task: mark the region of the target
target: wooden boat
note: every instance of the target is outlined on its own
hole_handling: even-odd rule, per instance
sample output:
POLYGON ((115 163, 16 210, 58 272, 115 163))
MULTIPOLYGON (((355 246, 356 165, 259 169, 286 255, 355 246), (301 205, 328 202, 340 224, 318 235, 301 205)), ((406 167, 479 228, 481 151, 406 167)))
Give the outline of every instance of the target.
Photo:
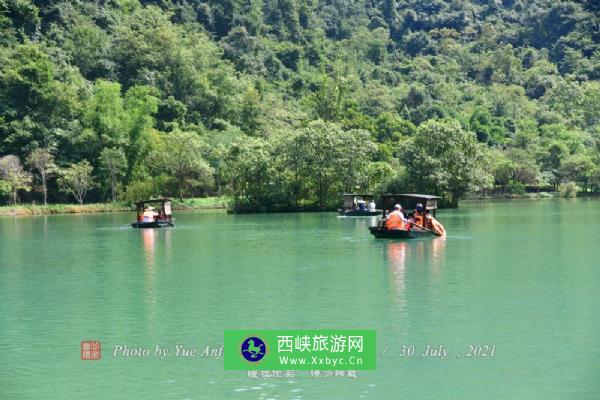
POLYGON ((382 214, 382 210, 368 211, 370 210, 349 210, 345 211, 341 210, 338 210, 340 215, 351 217, 363 217, 367 216, 369 217, 374 216, 378 216, 382 214))
POLYGON ((134 228, 151 228, 174 227, 174 220, 172 217, 171 204, 171 200, 166 198, 161 198, 159 199, 154 199, 141 201, 136 204, 136 208, 137 220, 130 225, 134 228), (157 208, 151 206, 156 204, 157 208))
POLYGON ((377 238, 398 239, 408 239, 432 235, 432 233, 426 230, 419 228, 413 226, 410 230, 399 229, 391 230, 385 227, 379 226, 370 226, 369 229, 370 233, 377 238))
POLYGON ((441 198, 437 196, 417 194, 390 194, 382 196, 384 209, 392 212, 396 204, 401 204, 405 217, 412 218, 418 205, 422 206, 421 211, 426 214, 432 213, 434 218, 428 219, 431 223, 428 227, 413 224, 405 229, 388 229, 385 225, 384 219, 378 221, 378 225, 369 227, 370 233, 377 238, 402 239, 407 239, 425 236, 444 236, 446 232, 442 224, 435 219, 437 206, 437 201, 441 198))
POLYGON ((369 217, 381 215, 382 211, 381 209, 369 210, 367 204, 374 199, 374 196, 367 194, 343 194, 343 203, 342 208, 338 209, 338 211, 341 216, 356 217, 369 217))

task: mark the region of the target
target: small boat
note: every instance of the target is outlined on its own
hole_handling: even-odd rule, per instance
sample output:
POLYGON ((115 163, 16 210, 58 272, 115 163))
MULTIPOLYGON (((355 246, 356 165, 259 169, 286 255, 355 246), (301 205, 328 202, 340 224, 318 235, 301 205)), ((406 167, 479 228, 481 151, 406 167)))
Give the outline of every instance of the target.
POLYGON ((343 194, 343 203, 342 208, 338 209, 339 215, 343 216, 354 217, 368 217, 381 215, 382 211, 381 209, 373 209, 369 210, 368 204, 372 202, 374 198, 374 196, 367 194, 343 194))
POLYGON ((370 233, 377 238, 404 239, 426 236, 444 236, 446 232, 442 224, 435 219, 437 206, 438 196, 417 194, 390 194, 382 196, 384 209, 392 212, 396 204, 401 204, 405 217, 410 219, 414 217, 419 204, 420 208, 422 221, 427 220, 428 222, 427 227, 413 223, 403 229, 388 229, 383 219, 378 221, 378 225, 369 227, 370 233), (432 218, 423 217, 423 214, 428 215, 433 214, 432 218))
POLYGON ((407 239, 425 236, 431 235, 432 233, 424 229, 413 226, 410 230, 401 229, 397 229, 391 230, 385 227, 381 226, 370 226, 369 229, 370 233, 377 238, 402 239, 407 239))
POLYGON ((136 204, 136 208, 137 220, 130 225, 134 228, 151 228, 174 227, 174 220, 172 217, 171 204, 171 200, 166 198, 161 198, 159 199, 154 199, 141 201, 136 204))

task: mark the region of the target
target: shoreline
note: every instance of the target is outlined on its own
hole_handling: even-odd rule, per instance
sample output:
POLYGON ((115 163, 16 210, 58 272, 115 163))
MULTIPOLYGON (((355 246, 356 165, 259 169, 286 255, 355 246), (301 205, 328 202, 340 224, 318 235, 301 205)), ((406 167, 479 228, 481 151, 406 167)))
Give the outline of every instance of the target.
MULTIPOLYGON (((50 204, 46 205, 28 204, 23 204, 0 206, 0 217, 21 217, 51 215, 80 214, 112 213, 121 212, 135 212, 135 206, 120 202, 115 203, 105 203, 75 204, 50 204)), ((173 200, 173 210, 181 211, 190 210, 223 210, 227 209, 227 203, 228 199, 224 197, 213 197, 209 198, 198 198, 184 199, 183 202, 178 200, 173 200)))
MULTIPOLYGON (((135 212, 135 206, 120 202, 115 203, 65 204, 50 204, 46 206, 34 204, 23 204, 0 206, 0 217, 20 217, 52 215, 109 213, 126 212, 135 212)), ((193 198, 181 200, 173 200, 173 210, 179 211, 206 210, 224 210, 231 214, 267 214, 321 212, 336 212, 338 209, 326 209, 322 210, 312 209, 244 211, 233 211, 228 208, 229 197, 209 197, 207 198, 193 198)), ((523 195, 510 194, 506 195, 482 196, 470 196, 461 201, 484 201, 529 199, 534 200, 564 198, 557 193, 540 192, 542 193, 530 193, 523 195)), ((577 198, 587 198, 600 197, 600 193, 578 193, 577 198)))
POLYGON ((561 198, 591 198, 600 197, 600 192, 578 192, 575 194, 569 195, 565 195, 560 192, 530 192, 522 194, 509 193, 503 194, 491 194, 484 195, 479 193, 475 195, 469 196, 460 201, 471 200, 487 200, 520 199, 538 199, 561 198))

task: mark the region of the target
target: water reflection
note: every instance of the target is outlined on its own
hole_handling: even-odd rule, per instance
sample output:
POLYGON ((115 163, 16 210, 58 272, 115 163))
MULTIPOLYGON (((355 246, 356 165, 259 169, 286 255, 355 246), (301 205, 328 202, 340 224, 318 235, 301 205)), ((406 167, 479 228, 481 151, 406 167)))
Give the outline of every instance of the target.
POLYGON ((143 244, 145 263, 145 271, 144 275, 145 279, 145 288, 144 292, 145 296, 145 303, 148 304, 148 315, 150 319, 154 319, 156 309, 155 308, 156 303, 155 272, 155 247, 157 231, 154 229, 141 229, 142 233, 143 244))
POLYGON ((438 279, 441 272, 446 248, 446 236, 440 237, 431 240, 431 271, 434 276, 438 279))
POLYGON ((172 254, 171 250, 172 246, 172 229, 166 228, 164 231, 164 249, 166 261, 166 265, 164 265, 168 267, 171 266, 171 258, 172 254))
POLYGON ((43 238, 45 242, 48 238, 48 231, 49 233, 48 224, 48 216, 46 215, 45 214, 42 218, 42 226, 43 238))
POLYGON ((433 280, 438 280, 442 269, 446 244, 446 237, 411 241, 391 241, 386 244, 386 252, 388 261, 390 268, 390 279, 397 297, 395 297, 401 311, 406 306, 405 293, 407 289, 407 273, 410 272, 410 268, 427 268, 427 273, 422 276, 428 276, 433 280))
POLYGON ((144 252, 146 263, 147 269, 153 270, 154 266, 155 248, 155 237, 156 231, 153 229, 141 229, 142 233, 144 252))
POLYGON ((386 245, 386 250, 391 272, 390 277, 392 285, 396 294, 395 299, 397 303, 399 310, 403 311, 406 306, 405 290, 406 288, 406 264, 409 251, 409 244, 405 241, 391 241, 386 245))

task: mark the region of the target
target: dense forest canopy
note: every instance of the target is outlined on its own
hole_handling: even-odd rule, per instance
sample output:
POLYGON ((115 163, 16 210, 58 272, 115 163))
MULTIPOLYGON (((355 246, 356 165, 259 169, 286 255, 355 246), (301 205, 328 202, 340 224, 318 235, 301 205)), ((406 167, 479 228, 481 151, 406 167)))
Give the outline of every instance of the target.
POLYGON ((226 193, 234 196, 238 208, 267 209, 330 207, 342 191, 423 191, 441 194, 451 203, 472 191, 502 187, 517 191, 527 186, 554 187, 569 185, 586 191, 600 188, 600 3, 595 0, 564 1, 558 0, 215 0, 198 1, 80 0, 66 1, 0 0, 0 193, 8 200, 62 201, 81 192, 93 200, 132 199, 160 194, 182 196, 226 193))

